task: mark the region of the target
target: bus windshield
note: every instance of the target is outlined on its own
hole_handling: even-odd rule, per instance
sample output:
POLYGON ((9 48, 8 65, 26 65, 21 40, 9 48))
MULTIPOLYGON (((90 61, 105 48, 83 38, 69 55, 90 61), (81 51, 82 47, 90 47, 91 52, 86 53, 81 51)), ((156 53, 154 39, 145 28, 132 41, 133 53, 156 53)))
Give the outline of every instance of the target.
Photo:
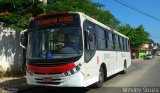
POLYGON ((35 31, 29 31, 29 42, 27 49, 28 47, 28 59, 56 59, 71 58, 79 56, 82 54, 82 43, 81 28, 79 27, 65 27, 55 28, 49 25, 45 25, 45 26, 40 27, 35 31))

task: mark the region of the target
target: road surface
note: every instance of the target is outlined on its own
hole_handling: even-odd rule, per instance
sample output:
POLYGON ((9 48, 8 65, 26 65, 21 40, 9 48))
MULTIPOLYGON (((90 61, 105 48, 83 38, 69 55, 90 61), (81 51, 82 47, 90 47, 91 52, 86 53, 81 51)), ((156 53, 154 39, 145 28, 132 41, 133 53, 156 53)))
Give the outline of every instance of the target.
POLYGON ((150 60, 144 60, 136 62, 137 61, 132 61, 132 65, 127 69, 127 73, 125 74, 120 74, 120 73, 113 76, 107 79, 104 83, 102 88, 100 88, 96 89, 91 87, 87 88, 61 88, 43 87, 29 87, 21 89, 19 87, 18 92, 19 93, 160 93, 160 88, 156 88, 159 87, 160 87, 160 56, 156 56, 154 59, 150 60))

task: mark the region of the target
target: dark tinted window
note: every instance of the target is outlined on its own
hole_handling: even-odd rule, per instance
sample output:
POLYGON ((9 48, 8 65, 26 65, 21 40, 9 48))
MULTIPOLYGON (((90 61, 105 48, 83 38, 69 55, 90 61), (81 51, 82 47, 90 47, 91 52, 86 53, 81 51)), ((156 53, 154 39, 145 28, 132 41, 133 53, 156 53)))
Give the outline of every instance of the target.
POLYGON ((108 32, 109 37, 108 44, 108 48, 109 50, 113 50, 113 46, 112 37, 112 33, 110 32, 108 32))
POLYGON ((118 35, 115 35, 116 42, 115 40, 116 44, 116 50, 119 50, 119 46, 118 35))
POLYGON ((40 30, 36 31, 30 31, 29 34, 29 39, 28 54, 28 58, 31 59, 57 59, 57 56, 60 59, 64 58, 68 58, 72 57, 76 55, 78 56, 82 54, 82 44, 81 31, 80 27, 69 27, 65 28, 59 28, 53 29, 55 28, 43 30, 38 29, 40 30), (65 56, 66 55, 68 56, 65 56))
POLYGON ((98 36, 98 46, 97 44, 98 48, 99 49, 105 49, 106 47, 105 33, 106 32, 102 29, 98 27, 96 29, 98 36))
POLYGON ((96 40, 95 25, 94 24, 88 21, 84 21, 84 25, 83 23, 84 29, 84 31, 85 35, 84 33, 85 39, 84 37, 85 47, 85 61, 88 62, 89 62, 89 60, 93 57, 95 53, 96 44, 96 40), (89 36, 88 34, 89 31, 89 36), (93 39, 90 39, 91 38, 93 39))
POLYGON ((106 48, 108 48, 109 35, 108 32, 109 34, 108 30, 104 32, 107 32, 105 34, 106 44, 106 48))
POLYGON ((116 34, 112 33, 112 41, 113 39, 112 43, 112 47, 114 50, 116 46, 116 42, 115 35, 116 34))

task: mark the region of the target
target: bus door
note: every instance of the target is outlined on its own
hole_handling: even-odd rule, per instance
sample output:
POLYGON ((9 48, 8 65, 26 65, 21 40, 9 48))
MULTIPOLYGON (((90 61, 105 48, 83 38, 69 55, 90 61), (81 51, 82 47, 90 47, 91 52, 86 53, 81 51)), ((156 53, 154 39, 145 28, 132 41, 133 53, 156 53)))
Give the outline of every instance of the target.
POLYGON ((96 56, 94 56, 96 51, 96 38, 95 29, 95 25, 88 21, 84 21, 84 37, 85 35, 84 40, 85 44, 84 47, 85 45, 84 50, 84 59, 85 63, 86 73, 87 85, 91 84, 92 82, 93 84, 93 79, 97 79, 95 78, 99 79, 96 77, 98 74, 99 70, 97 70, 98 68, 96 61, 96 56))

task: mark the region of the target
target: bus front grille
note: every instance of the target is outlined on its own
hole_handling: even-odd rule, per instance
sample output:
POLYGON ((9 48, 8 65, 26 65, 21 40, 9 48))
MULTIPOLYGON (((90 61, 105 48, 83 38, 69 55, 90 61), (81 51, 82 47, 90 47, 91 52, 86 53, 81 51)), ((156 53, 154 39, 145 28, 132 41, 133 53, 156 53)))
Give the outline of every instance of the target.
POLYGON ((50 81, 46 82, 42 79, 38 78, 35 78, 36 82, 42 84, 53 84, 57 85, 61 83, 61 79, 59 78, 54 78, 53 80, 53 77, 50 81))
MULTIPOLYGON (((46 75, 46 73, 34 72, 35 74, 42 75, 46 75)), ((63 74, 61 73, 47 73, 47 75, 52 75, 59 74, 63 74)))
POLYGON ((52 84, 59 85, 61 83, 59 82, 38 82, 36 83, 45 84, 52 84))

